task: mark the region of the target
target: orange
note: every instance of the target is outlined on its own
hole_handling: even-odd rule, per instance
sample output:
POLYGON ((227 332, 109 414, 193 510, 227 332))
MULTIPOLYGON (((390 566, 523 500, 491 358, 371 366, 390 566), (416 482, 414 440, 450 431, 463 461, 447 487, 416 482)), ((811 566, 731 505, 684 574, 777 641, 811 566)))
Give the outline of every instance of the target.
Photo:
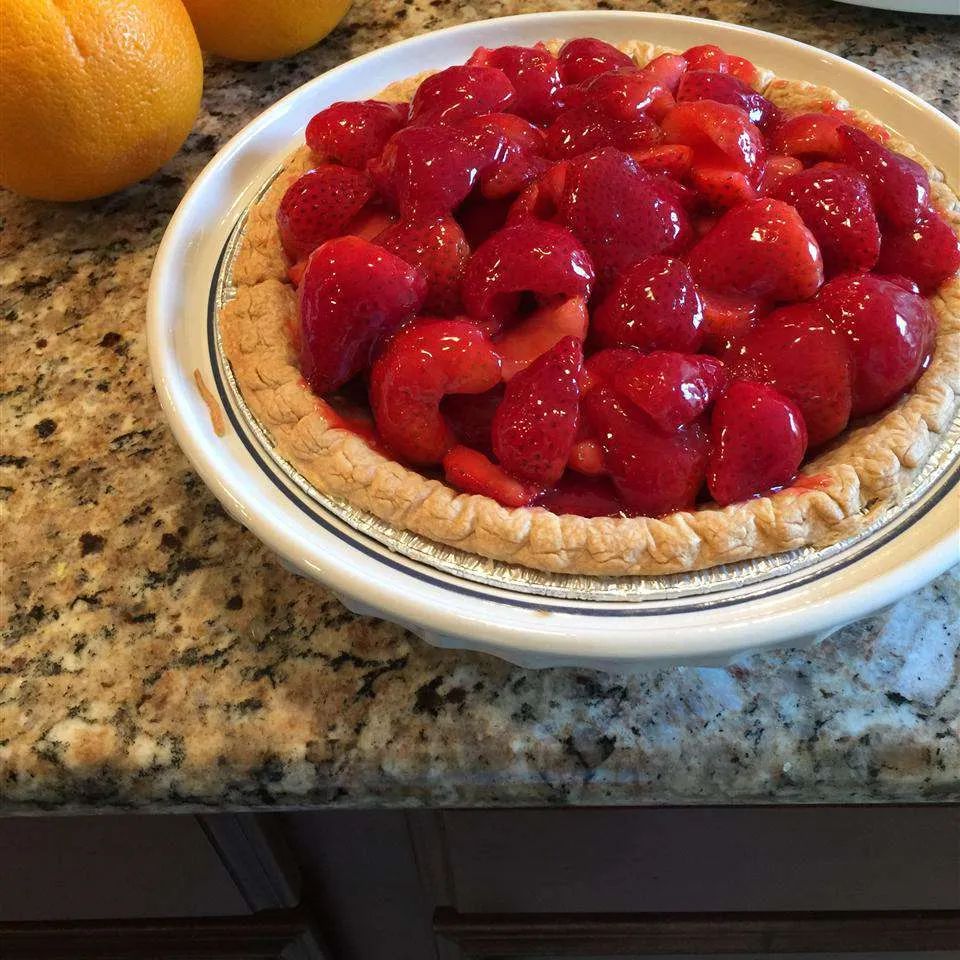
POLYGON ((198 111, 202 87, 202 59, 195 33, 181 0, 0 0, 0 185, 29 197, 58 200, 79 200, 107 194, 153 173, 176 152, 191 129, 198 111))
POLYGON ((343 17, 350 5, 350 0, 184 0, 203 49, 226 58, 248 61, 262 61, 288 56, 308 48, 326 36, 343 17))

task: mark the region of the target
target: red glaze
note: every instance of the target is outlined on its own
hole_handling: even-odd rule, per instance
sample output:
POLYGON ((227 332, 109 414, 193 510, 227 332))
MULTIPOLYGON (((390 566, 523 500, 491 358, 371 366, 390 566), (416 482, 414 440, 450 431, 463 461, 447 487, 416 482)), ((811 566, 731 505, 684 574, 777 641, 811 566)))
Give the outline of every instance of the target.
POLYGON ((380 154, 389 138, 404 125, 407 115, 407 105, 368 100, 357 102, 338 102, 314 115, 308 123, 305 134, 307 144, 319 159, 337 162, 346 166, 363 169, 366 163, 380 154))
POLYGON ((608 285, 626 268, 644 257, 655 254, 676 255, 687 249, 692 238, 692 230, 687 213, 667 187, 648 174, 629 156, 610 147, 569 162, 559 213, 561 219, 583 242, 590 253, 601 285, 608 285))
POLYGON ((806 299, 814 294, 823 282, 823 263, 818 244, 794 208, 779 200, 759 199, 741 205, 727 212, 710 232, 698 242, 688 257, 691 270, 698 283, 724 296, 754 300, 791 301, 806 299))
POLYGON ((866 180, 850 167, 829 163, 822 163, 785 179, 776 194, 778 198, 794 206, 817 241, 823 256, 825 274, 830 277, 840 273, 866 271, 876 265, 880 250, 880 232, 866 180))
POLYGON ((454 446, 443 458, 445 479, 453 487, 467 493, 490 497, 505 507, 516 508, 532 504, 542 491, 535 485, 518 481, 480 452, 464 446, 454 446))
POLYGON ((585 362, 581 384, 582 392, 586 393, 601 386, 615 386, 622 381, 631 365, 642 356, 642 352, 632 347, 618 347, 602 349, 590 355, 585 362))
POLYGON ((457 221, 449 216, 427 221, 403 221, 389 227, 375 238, 374 242, 387 249, 422 271, 428 282, 424 311, 431 315, 451 316, 460 311, 460 285, 470 251, 463 233, 457 221))
POLYGON ((676 98, 678 102, 708 100, 739 107, 745 112, 749 120, 763 131, 768 132, 776 121, 778 113, 777 109, 772 103, 741 80, 733 75, 703 70, 688 70, 680 80, 676 98))
POLYGON ((852 369, 848 346, 815 304, 805 303, 782 308, 769 315, 751 332, 733 344, 723 356, 734 377, 768 383, 797 404, 804 418, 812 447, 816 447, 835 437, 846 428, 851 413, 852 395, 852 369))
POLYGON ((660 516, 674 511, 692 509, 704 480, 709 446, 707 431, 700 422, 691 423, 670 434, 664 434, 644 412, 619 398, 609 387, 601 386, 590 391, 584 398, 583 405, 590 424, 603 448, 605 465, 625 505, 630 511, 649 516, 660 516))
POLYGON ((480 47, 469 60, 468 64, 484 64, 502 70, 514 86, 517 98, 512 110, 535 123, 549 123, 562 109, 563 84, 560 77, 557 59, 540 43, 533 47, 507 46, 491 50, 480 47))
POLYGON ((906 229, 915 224, 929 205, 930 185, 926 172, 918 163, 889 149, 878 143, 861 130, 851 126, 841 126, 838 132, 841 159, 862 173, 868 182, 875 206, 882 220, 895 229, 906 229))
POLYGON ((410 106, 410 122, 417 125, 454 124, 473 116, 508 110, 515 106, 517 99, 512 83, 503 72, 491 66, 469 65, 457 65, 448 68, 426 78, 417 89, 410 106))
POLYGON ((566 42, 561 48, 558 55, 558 61, 560 77, 564 84, 572 85, 579 84, 593 77, 617 68, 635 66, 629 56, 610 44, 600 40, 591 38, 578 38, 566 42))
POLYGON ((666 433, 673 433, 683 426, 693 422, 706 412, 726 386, 728 377, 723 363, 717 358, 706 355, 657 351, 638 358, 628 367, 619 385, 614 385, 615 391, 638 406, 666 433))
POLYGON ((927 301, 896 284, 871 275, 865 274, 837 278, 824 287, 818 299, 820 307, 833 325, 847 340, 854 371, 852 416, 860 416, 883 410, 913 384, 928 363, 932 352, 936 323, 927 301))
POLYGON ((339 165, 326 164, 309 171, 297 179, 285 192, 278 207, 276 219, 282 245, 289 259, 294 262, 305 258, 321 243, 343 233, 351 219, 358 214, 374 191, 369 176, 363 172, 339 165))
POLYGON ((415 316, 424 302, 427 284, 421 272, 390 252, 359 238, 343 237, 328 241, 312 253, 307 262, 298 291, 300 326, 300 369, 313 391, 319 395, 329 394, 368 366, 373 349, 381 339, 415 316))
POLYGON ((934 293, 941 284, 960 269, 960 242, 955 232, 936 211, 931 209, 922 214, 916 223, 902 230, 888 230, 883 237, 877 269, 885 273, 898 274, 906 277, 917 284, 919 291, 926 295, 934 293))
POLYGON ((702 342, 703 308, 689 269, 682 261, 654 255, 638 262, 623 273, 611 291, 593 313, 592 331, 599 345, 609 347, 624 345, 637 347, 644 351, 659 350, 695 351, 702 342))
POLYGON ((500 359, 482 330, 474 324, 460 320, 423 319, 406 327, 393 337, 370 369, 370 400, 379 433, 388 447, 403 459, 415 464, 439 463, 456 442, 453 431, 440 410, 441 399, 449 393, 482 393, 494 387, 500 380, 500 359))
POLYGON ((587 517, 620 516, 625 508, 610 478, 599 476, 581 476, 568 474, 563 476, 555 487, 547 491, 535 500, 534 505, 542 507, 558 515, 566 514, 587 517))
POLYGON ((490 325, 490 330, 496 330, 515 315, 521 292, 533 293, 541 305, 573 297, 589 297, 595 276, 591 260, 584 247, 570 231, 558 225, 528 219, 506 227, 488 239, 472 256, 467 266, 462 289, 464 304, 468 313, 479 322, 490 325))
POLYGON ((512 378, 507 386, 504 398, 493 420, 492 431, 493 450, 501 466, 514 477, 546 486, 554 485, 560 478, 566 466, 577 430, 580 392, 579 382, 583 358, 582 342, 574 337, 565 337, 512 378))
POLYGON ((707 472, 707 484, 713 498, 722 506, 789 485, 795 477, 807 447, 807 433, 801 413, 794 403, 770 386, 758 382, 739 381, 732 384, 715 405, 711 426, 712 449, 707 472))

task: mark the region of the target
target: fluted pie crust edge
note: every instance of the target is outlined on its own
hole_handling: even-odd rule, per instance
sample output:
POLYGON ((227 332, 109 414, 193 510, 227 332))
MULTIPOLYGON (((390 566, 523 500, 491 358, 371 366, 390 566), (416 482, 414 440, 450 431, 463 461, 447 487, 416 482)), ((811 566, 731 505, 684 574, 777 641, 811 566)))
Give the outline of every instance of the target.
MULTIPOLYGON (((464 494, 384 457, 353 432, 329 426, 321 404, 304 383, 288 331, 297 323, 297 294, 286 278, 286 265, 274 217, 285 188, 314 164, 305 145, 292 154, 280 175, 250 212, 232 269, 237 296, 223 307, 219 318, 224 348, 248 407, 272 436, 278 452, 316 488, 397 527, 481 556, 555 573, 614 576, 659 575, 695 570, 811 546, 820 548, 854 535, 903 495, 951 423, 960 395, 960 277, 949 279, 930 300, 939 324, 932 363, 912 390, 870 424, 844 432, 833 447, 804 466, 802 473, 816 482, 722 508, 711 506, 658 518, 589 518, 554 514, 542 508, 507 508, 484 496, 464 494)), ((776 105, 790 109, 821 109, 827 102, 850 107, 835 91, 800 81, 778 79, 768 73, 758 86, 776 105)), ((960 203, 937 169, 910 144, 891 130, 889 147, 920 162, 930 175, 933 203, 960 235, 960 203)), ((379 99, 407 101, 427 73, 388 86, 379 99)), ((620 46, 641 65, 668 49, 634 41, 620 46)), ((853 111, 853 120, 863 125, 883 124, 865 111, 853 111)))

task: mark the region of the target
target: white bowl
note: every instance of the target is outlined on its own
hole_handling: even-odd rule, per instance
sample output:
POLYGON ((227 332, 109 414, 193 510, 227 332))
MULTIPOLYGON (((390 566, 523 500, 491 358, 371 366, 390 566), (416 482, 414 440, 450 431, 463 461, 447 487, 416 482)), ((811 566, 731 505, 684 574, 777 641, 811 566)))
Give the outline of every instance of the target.
POLYGON ((310 499, 272 460, 238 414, 215 348, 211 287, 228 239, 242 212, 299 140, 309 117, 330 101, 370 97, 391 82, 423 70, 463 62, 476 47, 589 35, 613 41, 639 39, 681 48, 710 41, 783 75, 831 85, 856 105, 868 109, 911 138, 956 184, 960 178, 958 128, 941 113, 892 83, 826 52, 777 36, 732 25, 658 14, 586 12, 524 15, 469 24, 410 39, 356 59, 309 82, 260 115, 222 149, 193 184, 169 224, 155 261, 148 301, 148 340, 156 389, 179 444, 228 512, 269 545, 292 570, 330 586, 351 610, 395 621, 437 645, 487 651, 524 666, 578 665, 610 670, 634 670, 673 664, 717 664, 751 648, 809 642, 904 596, 960 560, 957 534, 957 462, 898 519, 847 549, 791 574, 707 595, 612 602, 540 597, 470 581, 393 552, 310 499), (198 369, 232 422, 225 436, 217 437, 193 378, 198 369))
POLYGON ((843 3, 889 11, 895 11, 914 14, 960 15, 960 0, 838 0, 843 3))

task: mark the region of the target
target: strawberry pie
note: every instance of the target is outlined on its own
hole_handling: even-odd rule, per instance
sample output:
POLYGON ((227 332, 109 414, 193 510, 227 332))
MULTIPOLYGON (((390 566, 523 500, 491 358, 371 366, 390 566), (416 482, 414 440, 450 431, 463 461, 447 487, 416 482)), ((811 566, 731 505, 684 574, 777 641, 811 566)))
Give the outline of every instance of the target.
POLYGON ((587 39, 477 50, 465 64, 395 84, 375 99, 332 104, 311 118, 302 144, 248 217, 231 273, 237 295, 221 311, 222 342, 246 401, 288 461, 315 487, 401 529, 487 557, 553 572, 607 575, 666 574, 836 542, 855 533, 902 497, 955 416, 960 358, 960 204, 941 176, 910 143, 826 89, 776 77, 712 45, 679 52, 587 39))

